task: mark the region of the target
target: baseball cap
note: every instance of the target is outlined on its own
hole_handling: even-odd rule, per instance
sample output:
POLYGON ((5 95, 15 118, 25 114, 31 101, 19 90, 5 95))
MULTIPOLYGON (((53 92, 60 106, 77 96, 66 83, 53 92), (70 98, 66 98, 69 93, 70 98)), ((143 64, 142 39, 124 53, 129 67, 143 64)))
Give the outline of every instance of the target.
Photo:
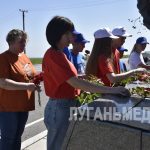
POLYGON ((127 32, 124 27, 117 27, 112 30, 112 34, 116 36, 127 37, 131 37, 132 35, 128 33, 127 32))
POLYGON ((82 43, 89 43, 91 41, 86 40, 81 33, 79 34, 77 34, 75 40, 75 42, 82 43))
POLYGON ((146 41, 148 40, 144 37, 140 37, 136 40, 136 44, 150 44, 146 41))
POLYGON ((118 37, 113 35, 110 29, 108 28, 100 28, 100 29, 94 32, 94 35, 95 39, 103 38, 107 37, 115 39, 119 38, 118 37))
POLYGON ((76 31, 75 29, 72 33, 76 35, 81 34, 81 33, 76 31))
POLYGON ((126 51, 127 52, 129 50, 123 47, 118 47, 117 49, 121 52, 125 52, 126 51))

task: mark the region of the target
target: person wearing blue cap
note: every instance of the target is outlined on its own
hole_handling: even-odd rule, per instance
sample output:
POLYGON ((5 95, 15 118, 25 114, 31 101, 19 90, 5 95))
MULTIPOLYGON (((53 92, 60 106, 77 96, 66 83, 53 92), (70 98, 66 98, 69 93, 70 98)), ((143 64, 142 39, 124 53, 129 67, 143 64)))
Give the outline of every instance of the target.
POLYGON ((85 39, 83 35, 82 34, 78 34, 77 33, 76 38, 73 43, 72 42, 73 47, 71 51, 72 58, 73 62, 74 65, 77 70, 78 74, 83 75, 85 72, 85 57, 83 53, 82 52, 85 47, 85 44, 88 43, 89 43, 89 41, 85 39))
POLYGON ((118 47, 117 50, 119 51, 120 55, 119 66, 120 64, 120 71, 122 72, 126 72, 127 70, 125 62, 120 59, 123 57, 124 53, 125 52, 129 51, 125 48, 123 47, 118 47))
POLYGON ((85 57, 82 52, 84 48, 86 43, 89 43, 89 41, 85 39, 83 35, 81 33, 77 32, 74 33, 75 36, 74 41, 72 43, 73 48, 70 51, 69 56, 65 48, 64 52, 68 58, 74 65, 77 70, 78 74, 83 75, 85 72, 85 57))
POLYGON ((127 52, 129 50, 127 49, 122 46, 117 48, 120 54, 120 58, 122 58, 124 54, 124 52, 127 52))
MULTIPOLYGON (((69 61, 73 62, 71 52, 68 47, 65 47, 63 50, 63 51, 65 54, 68 60, 71 60, 69 61)), ((76 35, 81 34, 75 30, 71 33, 73 33, 73 36, 74 40, 72 41, 73 43, 75 39, 76 37, 76 35)))
POLYGON ((146 63, 144 61, 142 53, 145 49, 148 43, 146 38, 144 37, 139 37, 136 41, 136 43, 134 45, 129 57, 129 61, 130 69, 135 69, 141 67, 146 69, 150 69, 150 65, 146 65, 146 63))

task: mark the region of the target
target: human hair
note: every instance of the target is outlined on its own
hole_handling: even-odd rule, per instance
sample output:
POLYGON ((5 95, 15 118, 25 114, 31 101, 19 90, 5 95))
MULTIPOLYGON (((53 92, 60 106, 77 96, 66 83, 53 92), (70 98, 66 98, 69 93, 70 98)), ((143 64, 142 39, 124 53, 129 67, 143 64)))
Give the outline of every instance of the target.
POLYGON ((105 37, 107 38, 103 38, 95 39, 95 40, 92 50, 91 55, 89 57, 86 67, 86 71, 85 71, 87 76, 91 75, 95 75, 96 76, 98 72, 98 60, 99 56, 103 55, 109 58, 108 59, 112 58, 111 57, 111 38, 105 37))
POLYGON ((26 39, 27 39, 27 33, 21 30, 17 29, 13 29, 10 31, 9 32, 6 37, 6 40, 9 45, 13 43, 18 39, 21 39, 22 37, 26 39))
POLYGON ((131 53, 136 50, 137 46, 137 44, 135 43, 131 51, 131 53))
POLYGON ((71 31, 71 33, 74 29, 74 25, 71 20, 65 17, 61 16, 56 16, 52 18, 48 24, 46 28, 46 37, 48 42, 53 48, 57 49, 57 44, 60 40, 63 34, 64 34, 69 31, 71 31))
POLYGON ((129 62, 130 57, 133 52, 137 51, 138 47, 139 44, 135 43, 128 57, 128 64, 129 62))

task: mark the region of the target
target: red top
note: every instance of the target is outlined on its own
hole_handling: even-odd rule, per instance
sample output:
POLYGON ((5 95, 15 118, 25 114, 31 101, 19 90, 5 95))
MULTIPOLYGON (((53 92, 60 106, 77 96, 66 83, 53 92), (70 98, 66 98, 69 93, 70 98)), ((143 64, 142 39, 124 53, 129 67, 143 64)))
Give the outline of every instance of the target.
POLYGON ((114 68, 114 73, 116 74, 120 74, 120 67, 119 63, 120 55, 119 51, 117 49, 113 49, 112 52, 113 54, 112 55, 114 68))
POLYGON ((98 64, 99 69, 98 67, 98 73, 97 77, 101 79, 104 84, 108 86, 111 86, 111 82, 109 80, 106 75, 109 73, 113 73, 114 72, 113 67, 111 62, 107 60, 107 57, 103 56, 99 56, 98 62, 99 66, 98 64))
POLYGON ((105 56, 104 55, 100 56, 99 55, 98 64, 99 64, 98 67, 98 73, 97 77, 101 79, 103 83, 107 86, 111 86, 112 84, 109 80, 106 75, 110 73, 112 73, 119 74, 120 72, 119 60, 120 56, 119 52, 117 49, 113 50, 112 59, 113 60, 106 60, 109 59, 105 56))
MULTIPOLYGON (((10 79, 14 81, 21 82, 26 82, 26 83, 30 82, 30 78, 33 78, 36 73, 36 71, 30 60, 26 55, 22 53, 21 56, 15 55, 8 50, 0 54, 0 78, 5 78, 10 79)), ((34 92, 27 90, 8 90, 0 88, 0 111, 5 112, 17 112, 34 110, 35 107, 34 100, 35 99, 34 92)))
POLYGON ((59 99, 74 99, 75 97, 76 96, 80 94, 80 90, 78 89, 76 89, 67 83, 66 81, 72 77, 78 76, 77 75, 77 71, 72 63, 68 60, 66 56, 63 52, 51 48, 47 50, 44 56, 42 64, 42 69, 44 73, 43 76, 46 95, 52 98, 59 99))

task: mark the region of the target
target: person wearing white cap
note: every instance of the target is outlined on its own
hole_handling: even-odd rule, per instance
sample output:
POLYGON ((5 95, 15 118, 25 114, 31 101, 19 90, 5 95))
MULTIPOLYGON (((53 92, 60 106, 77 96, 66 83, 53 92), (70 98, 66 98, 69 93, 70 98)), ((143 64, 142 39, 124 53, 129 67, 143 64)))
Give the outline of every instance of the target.
POLYGON ((114 40, 113 39, 112 46, 112 53, 114 60, 114 65, 117 73, 120 73, 121 72, 119 62, 120 62, 121 54, 118 49, 118 47, 120 47, 124 44, 127 37, 131 37, 132 35, 128 33, 124 27, 119 26, 117 27, 112 30, 112 34, 118 37, 118 39, 114 40))
POLYGON ((118 26, 120 27, 117 27, 112 30, 112 34, 120 38, 118 38, 118 39, 113 42, 113 47, 118 48, 116 47, 120 47, 124 44, 127 37, 132 37, 132 35, 128 33, 124 27, 118 26))
POLYGON ((142 55, 142 53, 145 49, 148 43, 146 38, 144 37, 139 37, 136 41, 136 43, 134 45, 129 57, 129 61, 130 69, 134 69, 140 67, 145 68, 150 70, 150 65, 146 65, 144 61, 144 59, 142 55))
POLYGON ((113 40, 118 38, 118 37, 113 35, 109 28, 101 28, 94 33, 95 40, 92 51, 87 63, 86 70, 86 74, 87 76, 92 75, 96 76, 101 79, 104 84, 108 86, 112 86, 112 84, 122 80, 136 73, 142 73, 146 72, 146 69, 141 68, 126 72, 127 73, 117 74, 116 72, 113 59, 112 56, 112 42, 113 40))
POLYGON ((117 27, 112 30, 113 35, 119 36, 122 37, 131 37, 132 35, 128 33, 124 27, 120 26, 117 27))

